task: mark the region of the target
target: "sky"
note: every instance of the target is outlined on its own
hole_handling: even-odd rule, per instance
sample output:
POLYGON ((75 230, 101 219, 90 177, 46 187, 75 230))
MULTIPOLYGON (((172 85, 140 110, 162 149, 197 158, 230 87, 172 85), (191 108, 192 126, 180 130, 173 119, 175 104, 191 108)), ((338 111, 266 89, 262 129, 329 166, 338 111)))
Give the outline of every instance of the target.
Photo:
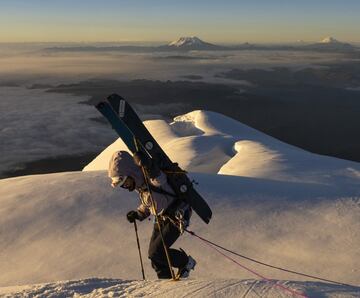
POLYGON ((181 36, 189 36, 194 35, 211 42, 230 43, 253 42, 293 42, 298 40, 311 41, 317 41, 327 36, 333 36, 341 41, 354 42, 360 42, 360 0, 322 0, 316 1, 304 0, 300 1, 278 0, 226 0, 220 1, 206 0, 184 0, 180 1, 168 0, 104 0, 100 1, 92 0, 0 0, 0 42, 97 42, 146 41, 150 42, 171 41, 181 36))

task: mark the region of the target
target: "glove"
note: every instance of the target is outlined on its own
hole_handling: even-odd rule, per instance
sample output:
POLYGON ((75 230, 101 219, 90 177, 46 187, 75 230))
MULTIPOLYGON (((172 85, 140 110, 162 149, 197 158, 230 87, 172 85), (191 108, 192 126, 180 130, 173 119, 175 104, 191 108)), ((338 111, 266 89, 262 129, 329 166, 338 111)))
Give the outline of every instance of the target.
POLYGON ((128 212, 127 215, 127 220, 131 223, 135 222, 136 219, 139 220, 139 216, 137 212, 137 211, 132 210, 128 212))

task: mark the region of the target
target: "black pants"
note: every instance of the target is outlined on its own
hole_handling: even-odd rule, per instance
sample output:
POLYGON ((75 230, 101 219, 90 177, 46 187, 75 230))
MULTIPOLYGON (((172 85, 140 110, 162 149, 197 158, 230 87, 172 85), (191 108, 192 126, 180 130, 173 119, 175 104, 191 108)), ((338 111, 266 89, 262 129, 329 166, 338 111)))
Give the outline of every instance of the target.
MULTIPOLYGON (((157 222, 155 223, 152 235, 149 246, 148 256, 151 261, 152 266, 155 270, 159 279, 168 279, 172 278, 170 270, 168 264, 165 251, 163 245, 157 222)), ((180 235, 178 228, 168 220, 166 220, 161 222, 161 228, 165 244, 168 250, 172 266, 178 268, 184 267, 188 261, 188 256, 183 251, 170 248, 178 238, 180 235)))

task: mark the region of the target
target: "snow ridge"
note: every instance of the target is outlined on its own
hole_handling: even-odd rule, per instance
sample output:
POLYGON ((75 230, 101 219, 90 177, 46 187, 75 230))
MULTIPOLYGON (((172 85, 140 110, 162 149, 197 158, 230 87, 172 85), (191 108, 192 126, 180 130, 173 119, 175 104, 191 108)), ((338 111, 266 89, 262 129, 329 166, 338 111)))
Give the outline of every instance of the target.
MULTIPOLYGON (((162 120, 152 120, 143 122, 172 160, 176 160, 182 168, 188 171, 267 179, 280 181, 328 184, 332 184, 350 189, 359 189, 360 179, 360 167, 359 163, 339 159, 331 157, 314 154, 282 142, 235 120, 215 112, 198 110, 175 117, 173 122, 169 124, 162 120)), ((116 150, 127 150, 122 141, 119 139, 101 153, 96 159, 84 168, 85 171, 98 170, 106 170, 111 154, 116 150)))

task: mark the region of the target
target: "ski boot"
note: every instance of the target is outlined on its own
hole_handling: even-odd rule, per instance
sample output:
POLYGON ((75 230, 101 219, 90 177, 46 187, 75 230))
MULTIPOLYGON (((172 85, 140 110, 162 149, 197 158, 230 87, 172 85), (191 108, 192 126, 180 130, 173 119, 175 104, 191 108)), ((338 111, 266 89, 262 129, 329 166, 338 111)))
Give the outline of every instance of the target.
POLYGON ((190 270, 194 270, 196 263, 195 259, 193 259, 190 255, 188 257, 188 261, 186 265, 178 270, 176 277, 178 279, 185 278, 189 277, 190 271, 190 270))

